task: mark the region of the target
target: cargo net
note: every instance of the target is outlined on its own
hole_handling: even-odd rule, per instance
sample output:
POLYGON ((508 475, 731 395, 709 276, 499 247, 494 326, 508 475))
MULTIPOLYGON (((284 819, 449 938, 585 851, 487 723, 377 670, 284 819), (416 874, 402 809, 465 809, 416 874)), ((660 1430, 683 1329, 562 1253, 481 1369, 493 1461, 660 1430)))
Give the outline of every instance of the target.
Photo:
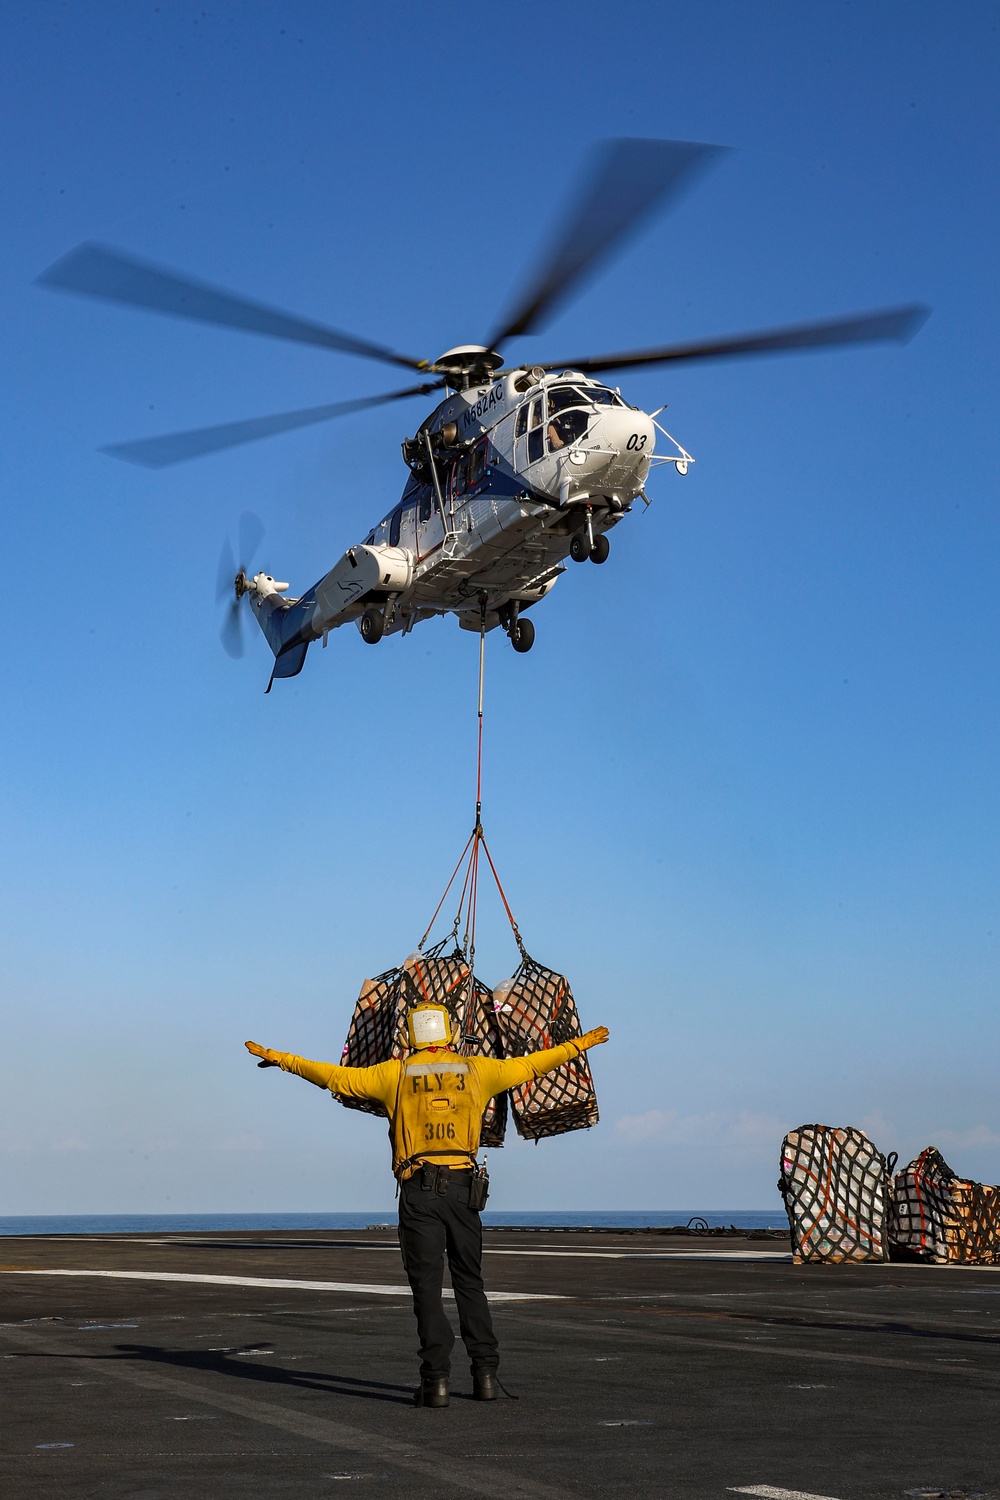
POLYGON ((804 1125, 784 1138, 778 1187, 784 1201, 791 1232, 794 1263, 816 1262, 887 1261, 887 1225, 890 1209, 890 1188, 887 1162, 862 1131, 854 1128, 836 1129, 820 1125, 804 1125))
MULTIPOLYGON (((493 994, 496 1020, 507 1056, 517 1056, 548 1049, 583 1035, 570 985, 565 977, 544 967, 525 954, 513 978, 497 987, 493 994)), ((593 1126, 598 1122, 599 1114, 592 1076, 585 1054, 547 1074, 510 1091, 512 1113, 518 1134, 531 1141, 593 1126)))
MULTIPOLYGON (((472 975, 466 959, 459 949, 445 956, 443 943, 425 953, 412 955, 404 964, 364 982, 352 1017, 341 1060, 344 1066, 365 1067, 405 1057, 410 1051, 406 1019, 409 1008, 423 1001, 445 1005, 451 1018, 455 1049, 463 1055, 504 1056, 495 1018, 492 993, 472 975)), ((495 1148, 503 1145, 507 1115, 506 1097, 491 1100, 484 1113, 481 1132, 481 1146, 495 1148)), ((334 1095, 346 1107, 386 1118, 388 1112, 377 1102, 334 1095)))
MULTIPOLYGON (((503 1042, 498 1028, 492 991, 476 978, 471 1004, 466 1009, 462 1038, 458 1051, 467 1056, 485 1056, 499 1058, 505 1057, 503 1042)), ((484 1112, 481 1130, 480 1145, 484 1148, 503 1147, 508 1117, 508 1095, 503 1093, 490 1100, 484 1112)))
POLYGON ((895 1178, 891 1236, 893 1247, 936 1263, 1000 1264, 1000 1188, 958 1178, 935 1147, 928 1147, 895 1178))

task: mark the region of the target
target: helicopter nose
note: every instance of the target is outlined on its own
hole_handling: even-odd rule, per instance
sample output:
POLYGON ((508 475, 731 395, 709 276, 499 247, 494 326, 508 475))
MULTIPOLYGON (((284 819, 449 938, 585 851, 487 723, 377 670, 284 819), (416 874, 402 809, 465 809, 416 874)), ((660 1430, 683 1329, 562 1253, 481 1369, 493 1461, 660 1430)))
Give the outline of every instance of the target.
POLYGON ((567 452, 560 481, 568 497, 595 489, 631 499, 641 492, 649 473, 649 461, 655 447, 655 426, 652 418, 644 412, 624 407, 602 408, 591 421, 585 436, 567 452))
POLYGON ((602 413, 598 431, 595 435, 603 448, 616 456, 618 464, 634 467, 641 461, 650 457, 655 447, 655 430, 652 418, 642 411, 614 407, 602 413))

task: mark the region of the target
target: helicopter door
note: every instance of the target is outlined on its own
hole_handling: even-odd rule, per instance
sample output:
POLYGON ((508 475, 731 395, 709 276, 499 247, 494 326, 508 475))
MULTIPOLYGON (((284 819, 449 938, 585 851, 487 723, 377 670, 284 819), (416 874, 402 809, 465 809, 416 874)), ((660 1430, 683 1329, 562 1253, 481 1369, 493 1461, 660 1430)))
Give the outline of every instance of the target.
POLYGON ((529 403, 525 402, 517 410, 514 429, 514 466, 517 471, 525 467, 526 461, 526 438, 529 403))
POLYGON ((532 401, 528 421, 527 446, 527 461, 529 465, 542 457, 543 453, 543 396, 538 396, 532 401))
POLYGON ((529 403, 525 403, 519 408, 515 421, 515 452, 514 461, 516 469, 521 469, 533 463, 543 455, 543 397, 539 395, 529 403))
POLYGON ((418 563, 442 545, 444 538, 444 530, 439 506, 433 488, 428 484, 421 487, 414 512, 416 523, 416 550, 418 563))

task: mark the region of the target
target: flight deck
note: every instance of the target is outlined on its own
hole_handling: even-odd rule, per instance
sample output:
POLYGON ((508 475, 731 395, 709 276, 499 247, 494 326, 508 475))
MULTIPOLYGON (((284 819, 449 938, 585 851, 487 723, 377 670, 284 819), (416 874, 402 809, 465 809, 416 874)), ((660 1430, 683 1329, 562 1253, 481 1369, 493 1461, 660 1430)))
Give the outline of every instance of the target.
POLYGON ((712 1500, 743 1493, 781 1500, 871 1500, 941 1494, 1000 1496, 1000 1274, 993 1269, 896 1264, 796 1267, 781 1234, 486 1230, 484 1263, 509 1397, 476 1403, 461 1343, 456 1344, 450 1408, 415 1409, 416 1332, 394 1227, 357 1231, 11 1236, 0 1242, 0 1491, 6 1500, 307 1497, 345 1494, 413 1500, 482 1495, 493 1500, 567 1500, 571 1497, 712 1500))

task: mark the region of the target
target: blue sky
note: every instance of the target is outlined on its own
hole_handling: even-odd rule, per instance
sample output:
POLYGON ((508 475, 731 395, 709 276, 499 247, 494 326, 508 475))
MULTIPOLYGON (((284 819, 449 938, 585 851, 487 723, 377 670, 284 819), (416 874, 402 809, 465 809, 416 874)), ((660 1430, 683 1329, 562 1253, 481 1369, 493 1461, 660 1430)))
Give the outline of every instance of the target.
MULTIPOLYGON (((924 300, 934 314, 913 344, 622 376, 626 397, 665 416, 697 465, 652 483, 653 507, 619 527, 605 568, 573 568, 535 615, 538 640, 529 657, 489 640, 485 820, 530 950, 571 977, 585 1024, 608 1023, 614 1040, 594 1057, 603 1117, 596 1132, 506 1150, 493 1164, 496 1208, 775 1208, 776 1153, 784 1130, 808 1120, 861 1124, 905 1159, 933 1141, 963 1174, 1000 1179, 1000 1112, 996 1101, 998 894, 997 14, 989 4, 808 7, 788 3, 415 5, 42 3, 5 15, 0 81, 2 520, 9 611, 2 674, 0 925, 7 1067, 0 1138, 7 1213, 386 1209, 392 1196, 382 1127, 244 1059, 243 1039, 335 1058, 361 981, 414 947, 472 822, 476 642, 449 619, 372 649, 347 629, 267 698, 263 639, 236 665, 221 652, 213 591, 220 545, 245 508, 264 518, 263 566, 304 588, 389 508, 406 477, 397 446, 424 413, 419 401, 152 474, 97 453, 100 444, 387 390, 393 376, 359 360, 57 296, 31 283, 79 241, 96 239, 424 356, 483 336, 532 263, 595 140, 623 134, 719 142, 737 150, 516 354, 554 359, 924 300)), ((517 961, 496 906, 485 906, 480 972, 496 983, 517 961)))

